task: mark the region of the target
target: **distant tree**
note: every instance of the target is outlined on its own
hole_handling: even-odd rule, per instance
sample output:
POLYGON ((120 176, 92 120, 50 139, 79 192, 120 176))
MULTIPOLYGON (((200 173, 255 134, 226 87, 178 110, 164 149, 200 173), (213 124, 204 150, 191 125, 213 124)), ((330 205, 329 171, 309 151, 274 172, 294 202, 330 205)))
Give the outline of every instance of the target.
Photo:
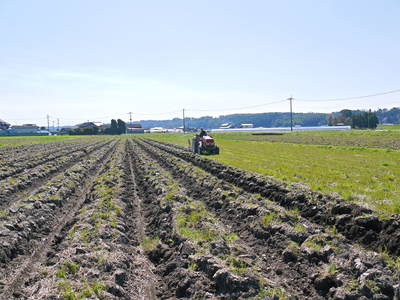
POLYGON ((118 118, 117 123, 118 133, 121 134, 127 133, 126 132, 126 124, 123 120, 119 119, 118 118))
POLYGON ((352 116, 352 111, 347 109, 344 109, 340 111, 340 114, 344 116, 344 118, 351 118, 352 116))
POLYGON ((120 119, 117 120, 113 119, 111 121, 111 125, 110 127, 105 129, 104 132, 104 134, 108 134, 115 135, 122 134, 126 132, 126 123, 120 119))
POLYGON ((363 129, 369 128, 370 129, 375 129, 379 123, 379 120, 375 113, 374 113, 370 111, 368 112, 364 112, 356 113, 352 115, 352 128, 363 129))
POLYGON ((118 125, 116 120, 112 118, 110 127, 105 129, 104 132, 105 134, 109 134, 113 135, 118 134, 118 125))
POLYGON ((68 130, 68 134, 71 135, 97 135, 99 132, 99 130, 97 126, 92 127, 82 128, 70 129, 68 130))
POLYGON ((336 126, 338 122, 336 117, 334 113, 333 113, 329 115, 328 120, 328 126, 336 126))
POLYGON ((118 124, 116 120, 114 119, 112 119, 111 122, 111 134, 118 134, 118 124))

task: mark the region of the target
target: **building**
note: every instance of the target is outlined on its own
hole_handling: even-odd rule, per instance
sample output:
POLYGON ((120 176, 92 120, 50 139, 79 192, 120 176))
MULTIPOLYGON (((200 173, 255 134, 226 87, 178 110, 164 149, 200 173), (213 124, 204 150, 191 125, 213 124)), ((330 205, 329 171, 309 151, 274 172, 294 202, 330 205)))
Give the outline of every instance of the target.
POLYGON ((78 124, 75 126, 74 127, 74 128, 83 129, 90 128, 94 128, 98 127, 95 122, 83 122, 85 123, 78 124))
POLYGON ((168 131, 164 128, 160 127, 153 127, 155 128, 150 128, 149 132, 152 133, 165 133, 168 131))
POLYGON ((40 127, 35 124, 25 124, 21 125, 15 125, 11 126, 10 131, 12 133, 18 135, 29 135, 38 134, 40 127))
POLYGON ((234 128, 233 124, 229 123, 225 123, 221 124, 219 128, 222 129, 227 129, 234 128))
POLYGON ((40 130, 40 127, 35 124, 25 124, 23 125, 12 125, 10 128, 6 129, 1 129, 0 131, 0 135, 3 136, 46 136, 51 135, 49 131, 44 130, 40 130))
POLYGON ((242 125, 241 123, 240 128, 253 128, 254 126, 254 124, 250 123, 245 123, 243 124, 242 125))
POLYGON ((9 129, 10 125, 10 124, 5 121, 1 119, 0 120, 0 130, 5 130, 9 129))
POLYGON ((134 124, 126 124, 127 133, 130 134, 140 134, 144 133, 144 129, 143 129, 141 124, 137 123, 132 123, 134 124))

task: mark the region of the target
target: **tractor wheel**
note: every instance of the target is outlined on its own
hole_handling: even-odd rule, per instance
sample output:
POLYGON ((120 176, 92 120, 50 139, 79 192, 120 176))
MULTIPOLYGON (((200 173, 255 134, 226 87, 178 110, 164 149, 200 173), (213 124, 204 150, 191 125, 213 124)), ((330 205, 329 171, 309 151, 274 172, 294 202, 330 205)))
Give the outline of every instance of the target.
POLYGON ((216 147, 214 151, 215 154, 218 155, 220 151, 219 148, 220 147, 216 147))

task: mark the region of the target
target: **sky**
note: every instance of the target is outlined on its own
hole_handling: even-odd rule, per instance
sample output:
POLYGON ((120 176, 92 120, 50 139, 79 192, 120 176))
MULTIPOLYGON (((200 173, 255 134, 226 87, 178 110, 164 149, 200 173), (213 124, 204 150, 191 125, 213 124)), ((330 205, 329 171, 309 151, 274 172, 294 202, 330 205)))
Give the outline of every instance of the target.
POLYGON ((344 109, 373 109, 400 106, 400 93, 393 93, 382 96, 341 101, 324 101, 328 99, 353 97, 400 89, 400 0, 368 0, 259 0, 146 1, 120 0, 71 0, 65 1, 43 0, 0 0, 0 118, 14 124, 31 123, 46 124, 46 114, 52 122, 59 119, 61 125, 71 125, 89 120, 107 122, 112 118, 129 119, 128 112, 132 112, 133 119, 167 119, 182 116, 182 109, 186 109, 186 117, 197 117, 205 115, 215 116, 233 113, 289 111, 288 97, 293 96, 293 112, 329 112, 344 109))

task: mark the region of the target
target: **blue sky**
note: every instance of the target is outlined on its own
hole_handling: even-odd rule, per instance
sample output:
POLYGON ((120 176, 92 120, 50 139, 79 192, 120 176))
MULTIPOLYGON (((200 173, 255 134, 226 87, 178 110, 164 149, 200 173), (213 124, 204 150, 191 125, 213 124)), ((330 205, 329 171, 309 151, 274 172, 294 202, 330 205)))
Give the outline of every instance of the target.
POLYGON ((47 112, 54 119, 60 118, 61 124, 72 124, 88 120, 107 121, 112 117, 128 118, 127 112, 132 111, 135 119, 163 119, 180 116, 182 107, 188 109, 188 116, 214 115, 245 112, 288 111, 288 102, 244 109, 238 108, 283 100, 292 95, 295 99, 294 110, 304 112, 327 112, 348 108, 371 108, 400 106, 400 93, 373 98, 337 102, 331 101, 303 102, 299 99, 321 99, 364 95, 400 88, 400 19, 400 2, 396 0, 371 1, 367 0, 237 1, 233 0, 193 1, 115 1, 95 0, 43 1, 1 0, 0 5, 0 118, 13 123, 35 122, 44 125, 47 112))

